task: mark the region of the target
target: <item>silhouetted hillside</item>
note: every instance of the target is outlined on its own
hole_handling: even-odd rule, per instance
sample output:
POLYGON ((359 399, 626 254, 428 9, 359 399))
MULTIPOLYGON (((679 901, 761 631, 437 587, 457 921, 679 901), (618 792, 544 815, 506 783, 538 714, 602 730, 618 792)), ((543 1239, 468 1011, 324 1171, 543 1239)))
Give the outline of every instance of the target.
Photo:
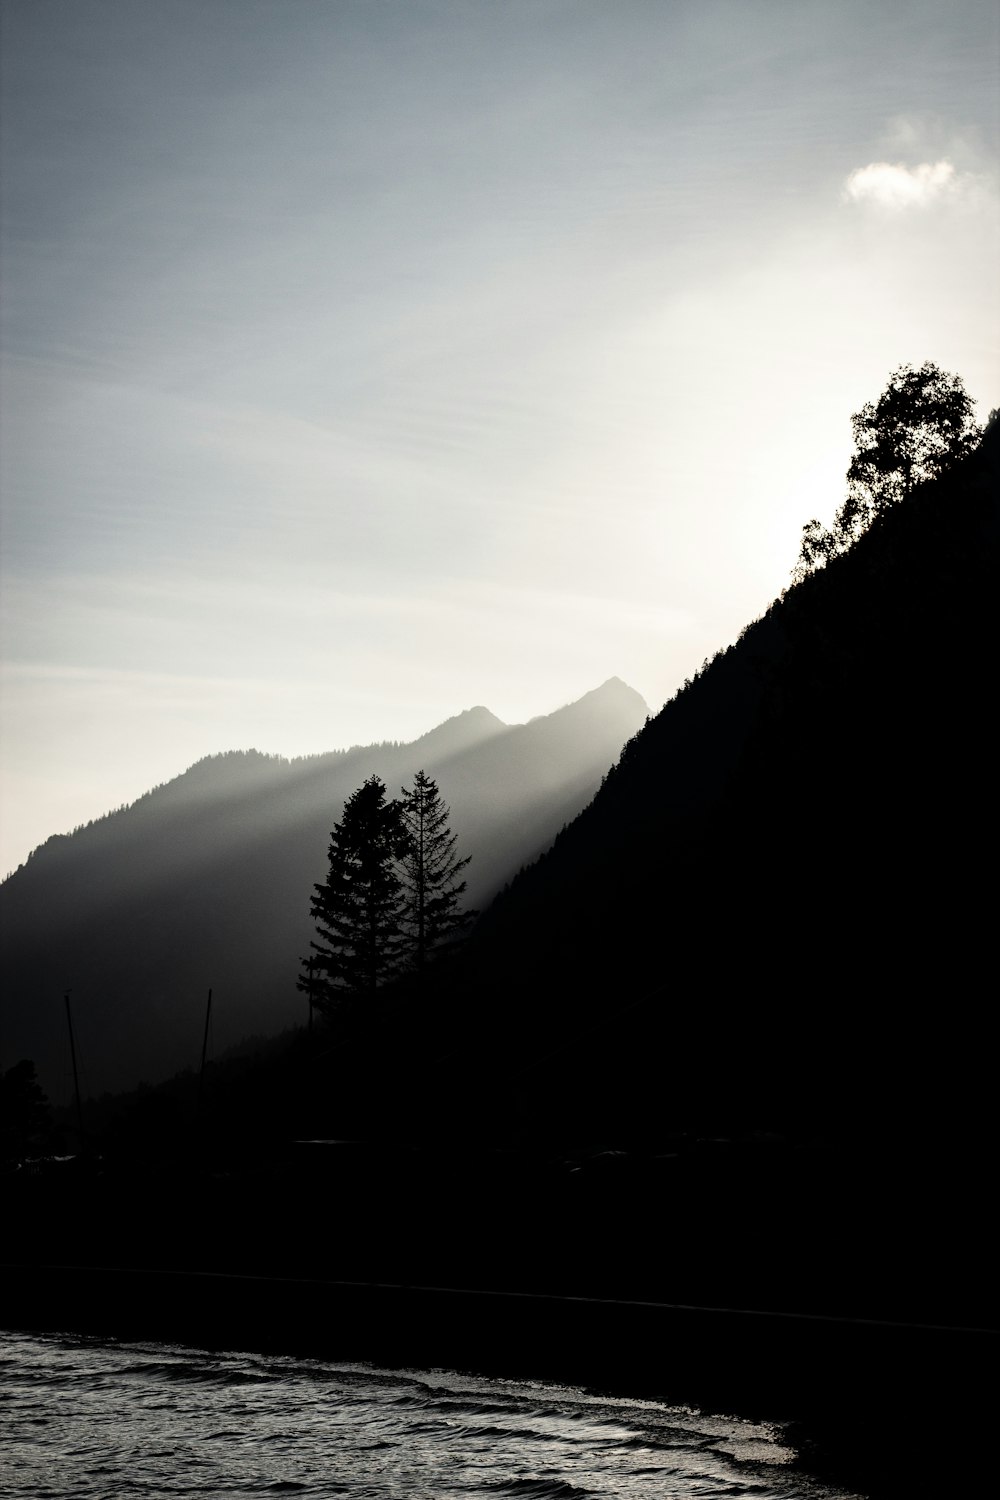
POLYGON ((312 933, 308 897, 325 872, 330 829, 341 814, 344 800, 367 776, 378 774, 394 794, 422 767, 438 778, 462 852, 473 856, 468 872, 468 902, 482 907, 521 864, 534 858, 593 795, 601 777, 647 712, 641 697, 615 679, 571 705, 523 726, 507 727, 484 708, 471 708, 409 745, 384 744, 291 761, 250 751, 210 757, 137 802, 68 836, 51 839, 0 887, 5 985, 4 1055, 34 1058, 44 1085, 57 1098, 71 1087, 61 994, 71 989, 86 1091, 98 1092, 161 1078, 198 1061, 206 991, 214 987, 214 1043, 221 1048, 248 1034, 271 1032, 303 1022, 306 1004, 294 985, 312 933))
POLYGON ((642 1140, 701 1121, 714 1128, 806 1128, 859 1134, 918 1117, 929 1131, 978 1129, 989 1088, 982 1000, 992 965, 993 894, 989 863, 997 832, 995 699, 998 428, 994 423, 977 455, 879 520, 850 552, 788 591, 631 741, 594 801, 494 905, 478 928, 461 970, 420 1013, 419 1034, 409 1034, 407 1002, 383 1035, 400 1035, 404 1052, 395 1072, 385 1046, 358 1107, 369 1122, 394 1105, 412 1116, 413 1093, 474 1129, 642 1140))

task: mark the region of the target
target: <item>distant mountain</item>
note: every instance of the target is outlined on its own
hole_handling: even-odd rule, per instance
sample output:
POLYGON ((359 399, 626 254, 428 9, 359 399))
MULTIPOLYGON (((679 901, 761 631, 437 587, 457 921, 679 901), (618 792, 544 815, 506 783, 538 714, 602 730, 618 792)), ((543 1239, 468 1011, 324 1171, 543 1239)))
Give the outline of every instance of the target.
POLYGON ((65 1098, 71 1085, 62 996, 69 989, 87 1093, 150 1083, 198 1061, 207 990, 213 989, 213 1043, 216 1051, 252 1034, 269 1034, 304 1020, 305 1002, 295 987, 300 957, 309 951, 311 886, 325 876, 329 833, 348 795, 372 774, 381 776, 392 796, 422 768, 435 777, 452 810, 451 826, 472 862, 467 872, 469 904, 482 908, 521 865, 537 857, 592 796, 607 769, 648 712, 641 697, 616 678, 579 701, 523 726, 507 726, 482 706, 461 713, 410 744, 387 743, 294 760, 248 751, 211 756, 134 803, 67 836, 52 837, 0 886, 0 954, 4 978, 3 1065, 25 1056, 35 1059, 41 1081, 54 1098, 65 1098))

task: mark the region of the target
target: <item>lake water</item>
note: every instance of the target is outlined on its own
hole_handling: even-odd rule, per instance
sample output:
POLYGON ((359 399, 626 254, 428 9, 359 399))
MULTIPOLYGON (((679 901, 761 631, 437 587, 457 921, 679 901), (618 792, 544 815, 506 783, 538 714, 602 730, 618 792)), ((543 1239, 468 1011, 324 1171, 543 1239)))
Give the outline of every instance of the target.
POLYGON ((571 1387, 494 1379, 445 1371, 385 1370, 358 1365, 238 1353, 207 1352, 156 1343, 124 1343, 65 1335, 0 1333, 0 1488, 7 1500, 182 1496, 346 1496, 377 1500, 521 1497, 526 1500, 699 1500, 743 1496, 764 1500, 848 1500, 848 1492, 815 1481, 794 1467, 796 1456, 782 1427, 635 1400, 593 1395, 571 1387))

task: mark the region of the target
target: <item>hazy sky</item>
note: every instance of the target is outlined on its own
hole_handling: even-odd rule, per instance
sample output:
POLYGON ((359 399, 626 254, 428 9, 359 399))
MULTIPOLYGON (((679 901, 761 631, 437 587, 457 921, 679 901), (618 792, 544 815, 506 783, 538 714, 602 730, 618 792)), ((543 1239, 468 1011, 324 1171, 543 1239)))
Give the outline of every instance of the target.
POLYGON ((984 415, 999 403, 998 14, 995 0, 135 0, 2 0, 3 484, 3 873, 46 837, 131 799, 211 751, 252 746, 291 755, 416 734, 478 702, 512 723, 553 709, 618 674, 656 706, 786 585, 805 520, 833 516, 851 449, 849 418, 901 363, 929 359, 962 376, 984 415))

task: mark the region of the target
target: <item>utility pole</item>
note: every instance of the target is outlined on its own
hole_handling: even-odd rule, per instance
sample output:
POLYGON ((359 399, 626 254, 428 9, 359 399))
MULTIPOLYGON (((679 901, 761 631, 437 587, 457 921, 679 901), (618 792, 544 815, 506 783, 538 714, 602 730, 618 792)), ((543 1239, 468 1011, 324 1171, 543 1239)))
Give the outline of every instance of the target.
POLYGON ((80 1147, 82 1153, 84 1142, 82 1107, 79 1084, 77 1063, 70 1005, 70 991, 64 993, 65 1008, 68 1028, 74 1085, 75 1099, 80 1147))
POLYGON ((212 989, 209 987, 207 1001, 205 1023, 199 1080, 198 1107, 198 1116, 201 1120, 208 1041, 209 1037, 212 997, 212 989))

